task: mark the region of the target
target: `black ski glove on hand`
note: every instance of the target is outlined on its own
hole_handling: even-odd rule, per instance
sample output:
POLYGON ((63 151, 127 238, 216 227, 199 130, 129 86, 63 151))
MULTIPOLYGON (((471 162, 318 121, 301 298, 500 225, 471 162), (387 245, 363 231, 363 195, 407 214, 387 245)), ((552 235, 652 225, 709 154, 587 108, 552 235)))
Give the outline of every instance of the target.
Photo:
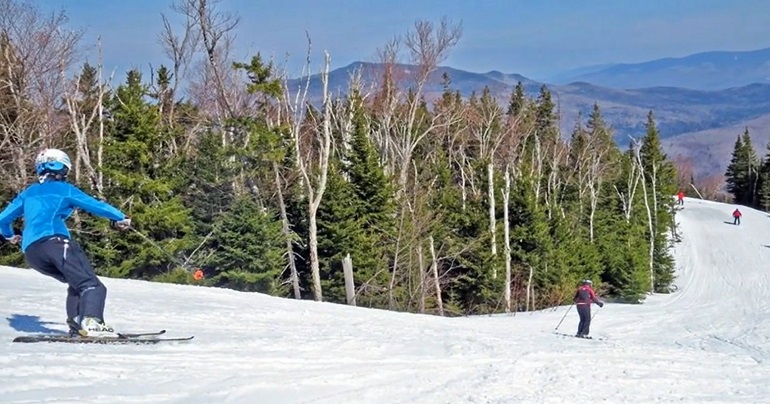
POLYGON ((598 304, 600 308, 604 306, 604 302, 600 301, 598 304))

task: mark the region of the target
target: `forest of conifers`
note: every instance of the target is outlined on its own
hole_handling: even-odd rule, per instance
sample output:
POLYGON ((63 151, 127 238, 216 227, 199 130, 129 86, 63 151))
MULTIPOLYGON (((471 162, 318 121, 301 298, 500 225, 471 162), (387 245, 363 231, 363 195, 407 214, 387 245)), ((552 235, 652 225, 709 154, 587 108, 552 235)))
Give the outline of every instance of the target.
MULTIPOLYGON (((116 232, 107 221, 79 211, 68 221, 73 235, 82 244, 99 275, 232 288, 294 298, 346 303, 342 261, 349 254, 353 269, 356 305, 446 315, 532 310, 570 302, 580 279, 591 278, 602 296, 638 303, 649 292, 669 292, 673 286, 674 263, 669 249, 678 237, 673 221, 676 168, 662 151, 653 111, 648 115, 647 130, 619 148, 598 104, 575 124, 573 133, 560 134, 556 104, 546 86, 537 94, 526 94, 520 84, 506 100, 495 99, 487 88, 465 98, 452 88, 451 77, 443 76, 444 94, 427 94, 425 86, 460 38, 461 27, 446 20, 436 23, 418 21, 401 39, 386 43, 379 52, 381 69, 373 86, 353 74, 346 92, 332 94, 327 87, 330 61, 325 54, 307 66, 326 66, 318 71, 307 70, 324 84, 322 98, 311 103, 302 86, 292 86, 274 63, 258 55, 250 60, 234 60, 231 36, 238 17, 217 11, 215 1, 180 0, 171 11, 179 27, 164 17, 159 39, 169 61, 144 75, 138 69, 112 79, 94 52, 89 61, 77 51, 84 46, 80 33, 66 30, 66 15, 43 13, 30 3, 3 0, 0 21, 0 198, 3 207, 34 178, 33 159, 44 146, 64 149, 74 160, 69 179, 85 191, 120 208, 132 219, 135 231, 116 232), (202 268, 206 278, 195 282, 191 269, 202 268), (407 73, 397 62, 402 58, 413 67, 407 73)), ((17 245, 1 244, 0 264, 26 266, 17 245)))

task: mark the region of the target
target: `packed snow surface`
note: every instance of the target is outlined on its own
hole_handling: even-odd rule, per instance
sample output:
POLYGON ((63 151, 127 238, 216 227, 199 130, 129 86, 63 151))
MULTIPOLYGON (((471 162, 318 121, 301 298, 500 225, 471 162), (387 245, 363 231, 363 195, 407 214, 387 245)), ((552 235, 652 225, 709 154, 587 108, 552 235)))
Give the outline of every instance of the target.
POLYGON ((568 313, 558 332, 574 334, 578 323, 575 309, 566 306, 539 312, 465 318, 444 318, 287 299, 221 289, 103 278, 108 288, 107 321, 125 332, 167 329, 169 337, 195 335, 191 342, 153 345, 123 345, 23 344, 10 342, 16 336, 32 332, 64 332, 64 285, 29 270, 1 267, 0 276, 0 403, 23 403, 430 403, 607 402, 616 403, 683 402, 770 402, 770 287, 770 219, 766 213, 744 208, 741 226, 731 225, 732 205, 688 199, 677 216, 683 240, 675 246, 678 290, 674 294, 649 296, 643 305, 606 304, 602 310, 595 306, 591 334, 605 340, 585 340, 553 334, 564 313, 568 313))

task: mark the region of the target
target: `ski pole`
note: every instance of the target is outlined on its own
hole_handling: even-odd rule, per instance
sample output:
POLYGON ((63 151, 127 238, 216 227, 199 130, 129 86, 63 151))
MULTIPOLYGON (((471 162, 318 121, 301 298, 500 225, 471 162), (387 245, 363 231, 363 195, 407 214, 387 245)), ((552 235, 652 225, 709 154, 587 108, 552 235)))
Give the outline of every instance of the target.
POLYGON ((570 311, 574 303, 573 302, 568 308, 561 320, 556 327, 555 330, 558 330, 559 327, 570 311))
MULTIPOLYGON (((600 310, 596 310, 598 311, 595 311, 591 318, 592 321, 596 315, 597 315, 600 310)), ((601 310, 601 307, 600 308, 601 310)))
POLYGON ((170 258, 176 263, 181 265, 181 267, 187 271, 189 271, 188 265, 186 262, 182 262, 151 239, 136 229, 132 226, 128 228, 139 236, 149 244, 165 254, 166 256, 170 258))

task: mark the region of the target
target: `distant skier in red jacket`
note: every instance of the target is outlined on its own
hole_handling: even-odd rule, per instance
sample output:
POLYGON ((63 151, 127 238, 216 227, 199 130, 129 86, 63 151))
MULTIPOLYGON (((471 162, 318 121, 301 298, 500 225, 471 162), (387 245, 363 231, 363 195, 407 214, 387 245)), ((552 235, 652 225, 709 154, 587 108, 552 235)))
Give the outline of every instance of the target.
POLYGON ((587 279, 586 278, 578 288, 575 295, 574 300, 580 319, 580 320, 576 337, 584 338, 588 338, 591 319, 591 304, 595 303, 603 308, 604 302, 596 297, 594 290, 592 288, 592 281, 587 279))
POLYGON ((733 224, 736 225, 740 225, 740 219, 742 215, 742 214, 737 207, 732 215, 733 215, 734 220, 733 224))
POLYGON ((678 198, 677 203, 679 205, 683 205, 684 203, 683 199, 684 197, 684 192, 680 190, 678 194, 678 198))

